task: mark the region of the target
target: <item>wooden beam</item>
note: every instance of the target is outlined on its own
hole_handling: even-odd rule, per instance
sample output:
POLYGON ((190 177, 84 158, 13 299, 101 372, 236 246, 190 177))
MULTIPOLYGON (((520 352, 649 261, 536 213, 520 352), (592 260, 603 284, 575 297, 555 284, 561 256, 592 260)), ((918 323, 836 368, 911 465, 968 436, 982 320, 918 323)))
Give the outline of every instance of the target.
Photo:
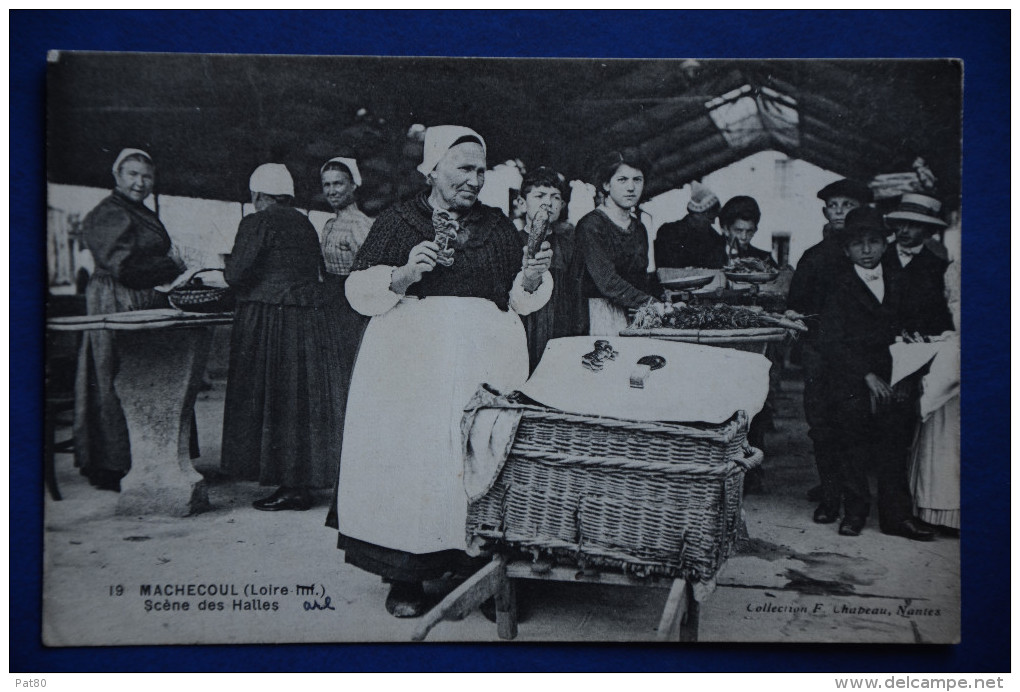
POLYGON ((706 112, 694 120, 682 121, 667 131, 659 133, 653 133, 641 142, 640 146, 643 153, 655 155, 663 150, 674 149, 687 145, 693 141, 703 140, 715 136, 722 137, 721 133, 706 112))
POLYGON ((505 580, 505 558, 497 555, 492 561, 469 578, 449 594, 438 604, 424 615, 421 622, 412 635, 412 641, 423 641, 430 631, 440 622, 445 619, 460 619, 479 607, 482 603, 498 594, 501 588, 501 580, 505 580))

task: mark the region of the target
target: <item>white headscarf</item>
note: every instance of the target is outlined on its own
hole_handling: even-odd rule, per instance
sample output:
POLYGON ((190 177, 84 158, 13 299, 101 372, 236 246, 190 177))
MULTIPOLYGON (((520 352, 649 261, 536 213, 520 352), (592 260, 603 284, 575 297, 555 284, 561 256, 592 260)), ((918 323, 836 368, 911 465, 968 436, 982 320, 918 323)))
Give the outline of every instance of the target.
POLYGON ((346 167, 350 174, 354 185, 359 188, 363 182, 355 159, 343 157, 333 157, 320 168, 320 176, 331 163, 338 163, 346 167))
POLYGON ((486 145, 484 139, 476 132, 469 128, 455 125, 441 125, 427 128, 424 137, 423 161, 416 169, 426 177, 431 173, 457 140, 466 137, 476 138, 481 144, 484 155, 486 151, 486 145))
POLYGON ((261 165, 252 173, 249 184, 249 189, 253 192, 260 192, 271 195, 283 195, 294 196, 294 186, 292 177, 285 165, 276 163, 267 163, 261 165))
POLYGON ((125 159, 131 156, 138 155, 142 156, 148 160, 149 164, 154 166, 152 158, 148 153, 142 150, 133 148, 125 148, 119 153, 114 162, 112 167, 112 171, 116 176, 119 172, 119 169, 125 159))

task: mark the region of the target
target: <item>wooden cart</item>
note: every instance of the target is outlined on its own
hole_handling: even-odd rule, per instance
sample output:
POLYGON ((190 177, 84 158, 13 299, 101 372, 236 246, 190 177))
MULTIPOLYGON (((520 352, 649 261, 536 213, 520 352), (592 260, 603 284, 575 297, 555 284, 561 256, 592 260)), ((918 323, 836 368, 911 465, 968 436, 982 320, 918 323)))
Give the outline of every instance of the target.
POLYGON ((644 587, 649 588, 669 588, 669 593, 657 629, 656 641, 697 641, 699 606, 693 596, 692 587, 685 579, 646 578, 638 580, 623 574, 598 570, 594 571, 581 571, 576 568, 551 566, 512 560, 498 554, 491 562, 468 579, 426 614, 413 635, 413 640, 422 641, 437 624, 444 620, 460 620, 490 598, 495 598, 497 635, 502 639, 511 640, 518 635, 516 592, 515 581, 522 579, 644 587))
POLYGON ((747 417, 741 410, 723 424, 696 426, 573 414, 531 406, 523 412, 509 456, 489 489, 468 507, 467 533, 491 545, 498 555, 428 613, 414 636, 422 640, 439 621, 460 618, 492 597, 496 602, 498 636, 512 640, 517 635, 516 580, 524 579, 669 589, 669 594, 657 629, 660 640, 689 641, 697 640, 698 609, 693 587, 711 583, 733 546, 740 531, 743 478, 746 471, 762 463, 761 451, 746 446, 747 417), (532 558, 511 558, 506 555, 528 555, 532 558))

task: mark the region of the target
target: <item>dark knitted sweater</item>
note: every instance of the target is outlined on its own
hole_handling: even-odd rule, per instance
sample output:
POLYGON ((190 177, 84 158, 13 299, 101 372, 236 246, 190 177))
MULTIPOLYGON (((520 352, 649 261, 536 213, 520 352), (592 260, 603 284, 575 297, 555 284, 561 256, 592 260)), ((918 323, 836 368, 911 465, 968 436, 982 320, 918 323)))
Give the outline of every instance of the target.
MULTIPOLYGON (((502 310, 508 310, 509 295, 515 276, 522 268, 523 252, 515 227, 501 211, 477 202, 459 218, 460 232, 453 244, 455 248, 454 263, 449 267, 438 265, 407 289, 407 294, 418 297, 439 296, 478 297, 492 301, 502 310)), ((397 204, 379 215, 357 256, 352 271, 360 271, 376 265, 403 266, 407 261, 411 250, 422 241, 434 240, 435 232, 432 222, 432 210, 425 193, 410 200, 397 204)))

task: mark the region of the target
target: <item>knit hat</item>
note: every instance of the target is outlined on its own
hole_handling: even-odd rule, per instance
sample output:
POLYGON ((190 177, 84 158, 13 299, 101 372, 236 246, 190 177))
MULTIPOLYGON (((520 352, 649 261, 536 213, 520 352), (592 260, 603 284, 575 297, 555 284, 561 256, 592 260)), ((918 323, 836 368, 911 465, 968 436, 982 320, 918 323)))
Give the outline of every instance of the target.
POLYGON ((294 186, 292 177, 285 165, 276 163, 265 163, 255 169, 250 178, 249 189, 253 192, 260 192, 271 195, 281 195, 294 196, 294 186))
POLYGON ((124 148, 117 156, 113 164, 112 170, 115 175, 117 175, 121 166, 125 159, 136 155, 141 156, 148 160, 150 165, 154 165, 151 156, 146 152, 142 150, 133 148, 124 148))
POLYGON ((719 204, 719 199, 710 189, 698 182, 692 182, 691 187, 691 198, 687 206, 688 211, 693 212, 702 212, 708 210, 714 205, 719 204))
POLYGON ((427 128, 424 138, 423 155, 423 162, 416 168, 423 176, 428 176, 451 148, 457 140, 466 137, 477 139, 485 155, 486 147, 484 139, 474 131, 469 128, 455 125, 442 125, 427 128))
POLYGON ((333 157, 320 168, 320 175, 325 172, 326 168, 332 163, 338 163, 347 169, 350 174, 353 184, 357 187, 361 187, 362 179, 356 162, 353 158, 339 157, 333 157))
POLYGON ((941 202, 934 198, 926 195, 913 193, 904 193, 901 198, 896 208, 884 217, 888 220, 903 220, 914 221, 943 228, 947 227, 947 223, 940 218, 941 202))

